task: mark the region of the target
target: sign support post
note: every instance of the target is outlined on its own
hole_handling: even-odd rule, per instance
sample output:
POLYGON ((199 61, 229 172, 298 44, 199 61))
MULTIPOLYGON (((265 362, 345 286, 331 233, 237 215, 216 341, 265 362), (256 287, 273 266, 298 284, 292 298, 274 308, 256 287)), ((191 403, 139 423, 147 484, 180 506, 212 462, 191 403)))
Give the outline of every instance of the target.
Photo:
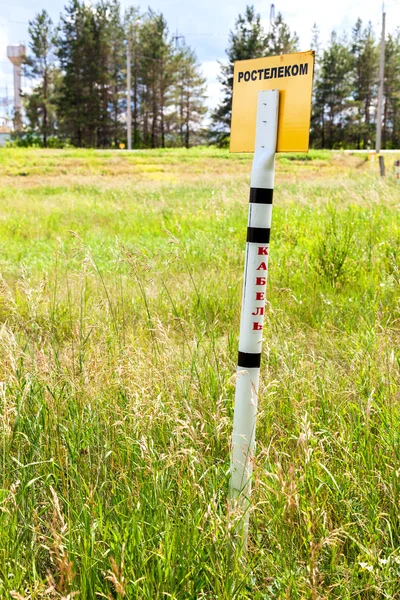
POLYGON ((255 447, 255 433, 264 318, 265 310, 268 262, 274 181, 275 157, 277 142, 279 90, 258 91, 255 146, 252 168, 242 304, 235 403, 231 455, 230 500, 237 506, 241 513, 241 523, 240 527, 241 541, 245 547, 247 542, 252 473, 255 447))
POLYGON ((252 171, 242 303, 238 361, 230 469, 230 509, 238 514, 237 539, 232 546, 240 550, 246 550, 248 533, 250 500, 255 449, 255 436, 263 331, 265 312, 267 275, 274 181, 275 157, 276 152, 308 152, 314 63, 314 51, 236 61, 234 66, 230 152, 254 152, 252 171))

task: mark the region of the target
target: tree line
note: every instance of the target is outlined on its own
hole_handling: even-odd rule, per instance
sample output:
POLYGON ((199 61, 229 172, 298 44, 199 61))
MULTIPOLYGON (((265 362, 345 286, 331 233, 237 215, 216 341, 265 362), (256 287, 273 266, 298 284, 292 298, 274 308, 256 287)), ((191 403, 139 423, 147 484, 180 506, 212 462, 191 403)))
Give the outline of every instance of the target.
MULTIPOLYGON (((132 7, 123 14, 118 0, 99 0, 93 4, 80 0, 70 0, 56 27, 45 10, 37 15, 29 24, 30 50, 24 73, 34 81, 33 90, 24 98, 29 133, 40 138, 45 147, 51 137, 67 141, 76 146, 91 147, 117 147, 122 143, 126 144, 127 128, 126 116, 129 100, 132 114, 132 147, 149 148, 181 145, 186 146, 206 141, 223 145, 228 144, 232 102, 233 70, 235 61, 299 51, 299 38, 279 13, 272 19, 267 32, 263 27, 260 16, 251 5, 238 16, 230 33, 226 51, 227 61, 220 64, 221 102, 210 115, 209 126, 205 130, 206 100, 206 84, 194 51, 178 36, 171 36, 164 15, 149 9, 143 14, 138 7, 132 7), (127 52, 131 59, 130 77, 132 84, 131 96, 127 99, 127 52)), ((371 24, 365 24, 358 18, 349 36, 339 36, 333 31, 326 47, 321 48, 318 28, 315 24, 311 32, 311 45, 316 54, 310 144, 317 148, 366 148, 374 145, 377 112, 379 44, 371 24)), ((382 148, 400 147, 400 30, 386 37, 382 137, 382 148)))
MULTIPOLYGON (((323 148, 351 148, 364 149, 370 146, 374 148, 377 111, 380 41, 376 39, 371 23, 365 25, 359 18, 352 29, 350 38, 332 33, 326 48, 321 51, 318 39, 318 29, 314 27, 314 48, 316 52, 316 73, 314 87, 313 110, 311 137, 313 146, 323 148)), ((400 144, 400 31, 387 35, 385 47, 385 68, 383 89, 382 148, 398 148, 400 144)))
POLYGON ((133 6, 123 14, 118 0, 100 0, 93 4, 80 0, 70 0, 56 27, 44 9, 29 24, 29 53, 25 66, 25 73, 33 82, 33 89, 24 99, 29 135, 41 140, 44 147, 56 139, 66 141, 78 147, 91 147, 108 148, 127 143, 127 103, 130 102, 132 115, 133 148, 149 148, 179 145, 189 146, 197 142, 203 134, 203 117, 206 111, 206 87, 196 55, 180 35, 178 40, 170 35, 165 17, 149 8, 145 13, 133 6), (127 98, 127 52, 130 56, 131 96, 127 98))
MULTIPOLYGON (((315 148, 351 148, 364 149, 374 146, 377 110, 379 56, 379 42, 375 36, 371 23, 365 25, 359 18, 353 27, 350 38, 346 35, 338 36, 334 30, 325 49, 321 48, 318 26, 314 25, 311 34, 311 47, 315 52, 316 61, 315 66, 310 143, 315 148)), ((237 18, 234 29, 230 32, 226 63, 221 66, 220 80, 223 91, 223 99, 213 115, 212 139, 218 143, 225 144, 229 138, 232 101, 233 70, 235 61, 299 51, 299 40, 297 34, 291 31, 280 13, 272 20, 268 33, 263 29, 260 16, 252 6, 247 6, 245 12, 237 18)), ((382 135, 382 148, 400 148, 400 31, 397 30, 386 37, 382 135)))

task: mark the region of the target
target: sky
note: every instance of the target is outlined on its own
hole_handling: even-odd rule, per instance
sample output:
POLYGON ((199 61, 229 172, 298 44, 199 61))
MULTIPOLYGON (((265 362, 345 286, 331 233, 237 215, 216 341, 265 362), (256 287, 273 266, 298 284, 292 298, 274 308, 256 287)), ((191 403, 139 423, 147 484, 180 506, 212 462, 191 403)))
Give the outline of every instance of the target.
MULTIPOLYGON (((211 108, 216 105, 220 96, 220 88, 217 78, 219 67, 218 61, 224 61, 228 40, 229 30, 233 28, 238 14, 243 12, 247 3, 252 4, 261 15, 266 28, 268 28, 271 1, 262 0, 195 0, 121 0, 121 5, 125 8, 132 5, 139 6, 144 12, 149 5, 155 10, 163 12, 168 22, 171 33, 178 31, 179 35, 184 35, 187 43, 195 50, 208 84, 208 103, 211 108)), ((322 45, 326 44, 333 29, 340 33, 345 32, 349 33, 357 18, 361 17, 366 24, 370 20, 378 34, 381 27, 382 3, 377 0, 337 0, 332 4, 322 0, 275 0, 275 12, 281 12, 292 30, 296 31, 300 39, 300 50, 306 50, 310 48, 312 26, 316 22, 319 28, 322 45)), ((67 0, 0 0, 0 98, 5 95, 5 88, 8 87, 8 95, 12 97, 12 66, 6 56, 6 44, 28 43, 28 21, 44 7, 56 24, 67 0)), ((386 0, 385 5, 387 27, 388 31, 394 31, 400 24, 400 0, 386 0)))

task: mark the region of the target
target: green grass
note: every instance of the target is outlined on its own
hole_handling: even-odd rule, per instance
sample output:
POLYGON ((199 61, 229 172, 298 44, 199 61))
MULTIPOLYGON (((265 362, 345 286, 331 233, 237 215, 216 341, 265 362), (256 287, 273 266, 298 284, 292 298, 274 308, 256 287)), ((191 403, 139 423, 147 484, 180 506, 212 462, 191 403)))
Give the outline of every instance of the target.
POLYGON ((305 161, 299 156, 278 156, 268 292, 248 558, 244 567, 229 556, 237 516, 227 513, 229 460, 249 178, 251 157, 213 149, 176 150, 133 153, 13 149, 0 151, 0 249, 2 272, 0 283, 0 398, 1 407, 0 558, 0 597, 35 600, 41 598, 218 599, 400 599, 400 387, 400 236, 399 189, 391 173, 383 182, 362 157, 318 152, 305 161))

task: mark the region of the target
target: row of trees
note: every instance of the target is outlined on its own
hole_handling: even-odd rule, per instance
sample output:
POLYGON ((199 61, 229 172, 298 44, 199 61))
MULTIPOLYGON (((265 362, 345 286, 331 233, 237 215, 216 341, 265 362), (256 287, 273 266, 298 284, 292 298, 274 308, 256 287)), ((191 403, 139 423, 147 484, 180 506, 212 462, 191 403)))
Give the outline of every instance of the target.
POLYGON ((79 147, 114 147, 126 142, 126 125, 127 101, 131 103, 133 119, 133 147, 163 147, 167 145, 190 145, 196 142, 201 132, 203 117, 205 113, 205 85, 195 53, 190 47, 169 35, 167 23, 163 15, 149 9, 143 15, 138 8, 131 8, 123 15, 118 0, 99 0, 95 5, 81 0, 70 0, 61 17, 59 25, 55 27, 46 11, 41 11, 29 25, 30 52, 25 65, 25 74, 34 81, 33 91, 25 97, 25 108, 30 132, 41 137, 44 147, 52 136, 67 140, 79 147), (131 72, 132 90, 131 97, 127 98, 127 67, 126 56, 129 51, 131 58, 131 72))
MULTIPOLYGON (((314 27, 314 48, 316 52, 316 76, 314 88, 312 131, 312 141, 314 146, 328 148, 344 147, 367 148, 375 138, 377 111, 379 56, 379 44, 375 37, 371 24, 364 26, 360 18, 353 28, 350 40, 345 36, 340 38, 333 32, 327 47, 321 52, 318 40, 318 31, 314 27)), ((388 34, 385 47, 385 70, 383 92, 382 148, 398 148, 400 143, 400 32, 388 34)))
MULTIPOLYGON (((122 14, 119 0, 99 0, 94 4, 79 0, 69 0, 57 28, 44 10, 30 24, 30 54, 25 67, 26 73, 34 82, 33 90, 24 100, 31 133, 41 136, 45 146, 50 136, 66 139, 76 146, 112 147, 126 141, 127 87, 126 55, 130 53, 132 90, 129 100, 132 113, 133 147, 154 147, 170 145, 189 145, 206 140, 204 129, 206 106, 205 83, 194 51, 183 42, 178 44, 182 36, 170 36, 165 18, 150 9, 144 14, 134 7, 122 14)), ((346 147, 366 148, 375 138, 378 81, 379 43, 370 24, 365 25, 358 19, 349 38, 332 33, 328 45, 322 50, 317 26, 313 27, 311 45, 316 54, 311 140, 313 147, 335 148, 346 147)), ((279 14, 272 20, 268 33, 263 29, 260 16, 252 6, 247 6, 243 15, 239 15, 229 37, 226 63, 221 64, 220 80, 222 89, 222 101, 213 113, 208 140, 225 145, 229 139, 234 61, 299 51, 299 39, 279 14)), ((384 88, 382 147, 400 147, 400 35, 398 31, 387 36, 384 88)))
MULTIPOLYGON (((346 36, 338 37, 334 31, 326 48, 321 50, 318 27, 314 25, 312 32, 312 46, 316 54, 311 135, 311 145, 320 148, 367 148, 374 141, 377 111, 379 44, 370 23, 365 26, 359 18, 352 31, 350 39, 346 36)), ((299 42, 296 32, 292 33, 280 14, 271 24, 269 32, 263 30, 260 17, 252 6, 247 6, 244 14, 239 16, 230 34, 227 52, 228 62, 222 66, 220 79, 223 91, 223 99, 213 116, 212 138, 222 143, 228 139, 232 104, 233 67, 234 61, 299 51, 299 42)), ((386 45, 382 140, 382 148, 400 147, 400 31, 387 36, 386 45)))

